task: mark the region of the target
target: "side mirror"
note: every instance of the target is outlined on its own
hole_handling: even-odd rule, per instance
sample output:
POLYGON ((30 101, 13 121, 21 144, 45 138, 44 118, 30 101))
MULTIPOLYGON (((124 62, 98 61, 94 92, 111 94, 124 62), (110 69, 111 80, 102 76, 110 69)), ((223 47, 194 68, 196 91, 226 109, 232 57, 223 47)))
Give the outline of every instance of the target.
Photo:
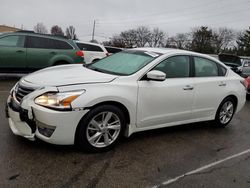
POLYGON ((147 75, 146 75, 148 80, 160 81, 164 81, 166 78, 166 74, 164 72, 156 70, 153 70, 149 72, 148 71, 147 75))

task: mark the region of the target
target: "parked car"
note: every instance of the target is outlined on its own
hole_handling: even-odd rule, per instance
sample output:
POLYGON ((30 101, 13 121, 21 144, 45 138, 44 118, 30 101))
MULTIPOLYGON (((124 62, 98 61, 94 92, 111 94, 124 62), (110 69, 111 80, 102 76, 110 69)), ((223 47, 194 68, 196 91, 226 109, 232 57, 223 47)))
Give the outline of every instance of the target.
POLYGON ((242 63, 241 67, 242 71, 242 74, 246 76, 250 76, 250 59, 242 59, 242 63))
POLYGON ((221 53, 218 55, 218 59, 226 65, 230 67, 232 70, 238 74, 241 74, 242 72, 242 63, 240 57, 236 55, 230 54, 221 53))
POLYGON ((247 95, 250 96, 250 77, 249 75, 246 79, 245 77, 245 83, 247 90, 247 95))
POLYGON ((0 35, 0 72, 29 72, 51 66, 64 64, 83 63, 83 54, 73 41, 61 37, 49 35, 39 34, 32 32, 16 32, 4 34, 0 35))
POLYGON ((192 52, 173 49, 141 48, 123 51, 107 57, 87 66, 77 65, 66 65, 44 69, 24 77, 13 87, 8 98, 6 111, 10 127, 14 134, 22 136, 31 140, 38 138, 49 143, 63 145, 78 144, 83 150, 100 151, 107 150, 113 147, 123 135, 127 136, 140 131, 196 122, 212 120, 214 125, 221 127, 228 125, 235 114, 243 108, 246 98, 246 92, 243 78, 236 74, 221 62, 209 56, 192 52))
POLYGON ((107 51, 109 54, 110 55, 116 53, 117 53, 123 50, 122 48, 113 47, 109 46, 104 46, 107 51))
POLYGON ((83 51, 84 55, 84 60, 86 64, 89 64, 97 61, 109 55, 108 51, 106 49, 103 45, 94 43, 87 42, 75 41, 76 45, 83 51))

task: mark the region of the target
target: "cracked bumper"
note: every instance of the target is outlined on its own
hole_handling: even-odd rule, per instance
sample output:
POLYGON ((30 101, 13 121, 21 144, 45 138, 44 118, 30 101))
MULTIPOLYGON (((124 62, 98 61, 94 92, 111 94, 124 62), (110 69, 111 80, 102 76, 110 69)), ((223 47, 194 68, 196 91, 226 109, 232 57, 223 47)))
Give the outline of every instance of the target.
POLYGON ((74 144, 75 140, 75 132, 78 125, 81 119, 89 110, 79 111, 57 111, 53 110, 40 106, 34 104, 29 108, 30 110, 25 109, 20 106, 18 107, 13 100, 11 96, 8 97, 6 109, 6 114, 8 118, 10 128, 14 134, 24 137, 30 140, 35 140, 35 138, 39 138, 39 139, 52 144, 65 145, 70 145, 74 144), (47 127, 53 128, 53 132, 50 136, 42 134, 42 130, 47 127))

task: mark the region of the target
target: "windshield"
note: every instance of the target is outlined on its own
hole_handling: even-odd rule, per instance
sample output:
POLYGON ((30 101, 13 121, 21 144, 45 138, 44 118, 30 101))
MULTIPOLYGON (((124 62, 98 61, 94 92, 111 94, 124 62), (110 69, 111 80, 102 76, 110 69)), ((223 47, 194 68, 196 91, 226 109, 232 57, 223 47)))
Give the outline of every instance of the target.
POLYGON ((146 65, 159 56, 159 54, 154 53, 150 52, 136 51, 123 51, 118 53, 117 53, 100 60, 88 66, 88 68, 98 71, 117 75, 130 75, 136 72, 146 65))

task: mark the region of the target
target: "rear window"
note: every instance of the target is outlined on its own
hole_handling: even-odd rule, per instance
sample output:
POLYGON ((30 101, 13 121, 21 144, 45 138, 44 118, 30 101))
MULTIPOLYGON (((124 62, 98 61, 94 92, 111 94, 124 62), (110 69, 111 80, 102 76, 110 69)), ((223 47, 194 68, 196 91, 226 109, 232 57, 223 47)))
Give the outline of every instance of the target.
POLYGON ((99 46, 87 44, 81 43, 76 43, 77 45, 80 49, 80 50, 87 51, 92 51, 103 52, 102 48, 99 47, 99 46))
POLYGON ((106 47, 105 45, 105 47, 109 54, 110 53, 117 53, 123 50, 118 48, 106 47))
POLYGON ((241 66, 241 61, 239 56, 228 54, 219 54, 219 60, 225 64, 234 64, 240 66, 241 66))
POLYGON ((55 45, 57 49, 73 49, 73 47, 66 42, 57 40, 54 40, 55 45))
POLYGON ((30 36, 28 38, 27 48, 34 48, 51 49, 73 49, 73 47, 66 42, 58 40, 46 38, 30 36))

